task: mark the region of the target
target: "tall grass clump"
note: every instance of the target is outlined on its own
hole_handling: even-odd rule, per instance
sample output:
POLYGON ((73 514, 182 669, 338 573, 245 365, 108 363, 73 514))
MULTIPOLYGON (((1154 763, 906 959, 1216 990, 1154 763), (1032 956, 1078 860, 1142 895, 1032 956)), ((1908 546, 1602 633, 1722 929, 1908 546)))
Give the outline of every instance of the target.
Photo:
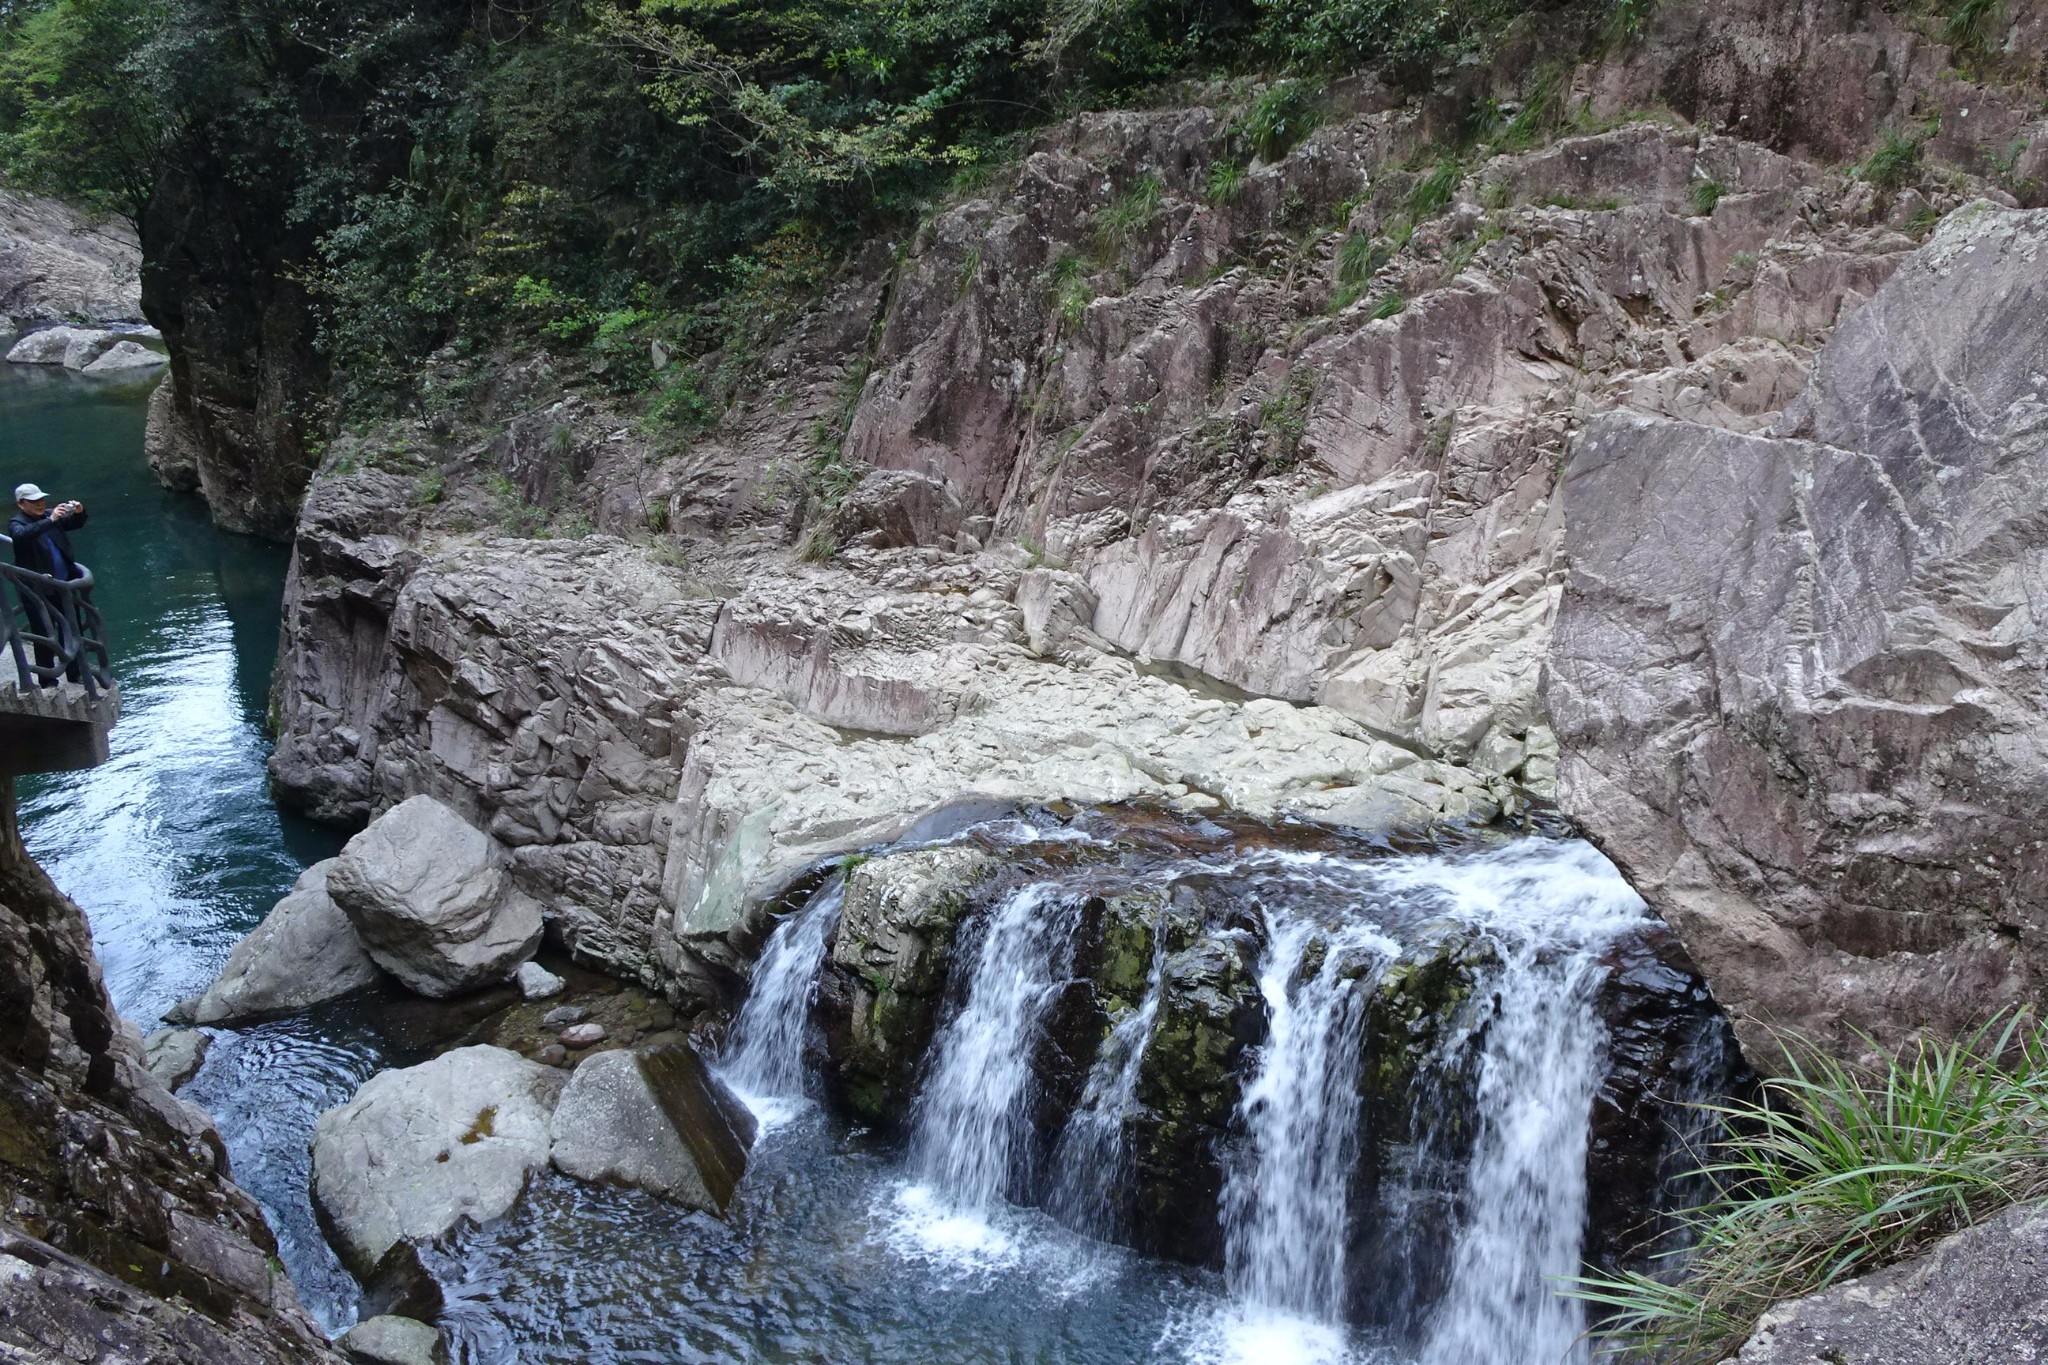
POLYGON ((1787 1074, 1765 1082, 1756 1100, 1713 1107, 1729 1134, 1701 1170, 1720 1194, 1684 1219, 1693 1245, 1674 1257, 1677 1276, 1632 1273, 1576 1279, 1566 1291, 1610 1314, 1597 1330, 1611 1358, 1656 1360, 1662 1365, 1709 1365, 1738 1351, 1768 1308, 1885 1265, 2009 1205, 2048 1196, 2048 1024, 2024 1012, 1956 1041, 1921 1041, 1871 1068, 1852 1067, 1802 1047, 1786 1046, 1787 1074))

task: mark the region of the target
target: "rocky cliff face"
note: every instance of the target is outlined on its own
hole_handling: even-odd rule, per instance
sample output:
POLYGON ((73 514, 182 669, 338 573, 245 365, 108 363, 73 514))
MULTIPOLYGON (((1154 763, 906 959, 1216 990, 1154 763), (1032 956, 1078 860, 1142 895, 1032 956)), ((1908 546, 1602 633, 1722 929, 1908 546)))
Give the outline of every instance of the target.
POLYGON ((0 189, 0 332, 14 332, 39 321, 70 321, 96 323, 140 319, 139 279, 141 251, 130 228, 117 220, 93 220, 61 203, 0 189))
POLYGON ((230 1362, 234 1365, 339 1361, 298 1303, 275 1258, 275 1244, 258 1208, 228 1177, 225 1150, 205 1113, 175 1098, 144 1067, 140 1037, 115 1012, 103 988, 84 915, 29 860, 15 831, 11 786, 0 799, 0 992, 9 1025, 0 1034, 0 1166, 10 1201, 0 1216, 0 1353, 23 1360, 230 1362))
MULTIPOLYGON (((651 445, 605 396, 541 357, 498 364, 466 409, 336 443, 299 523, 276 694, 279 790, 318 813, 355 821, 423 790, 452 803, 513 848, 517 874, 580 956, 686 995, 717 996, 744 968, 766 904, 815 860, 899 833, 923 812, 963 795, 1151 801, 1371 829, 1510 816, 1555 793, 1560 752, 1541 688, 1573 534, 1559 476, 1587 425, 1618 409, 1743 441, 1780 425, 1827 339, 1906 262, 1933 221, 1975 197, 2034 193, 2048 141, 2024 58, 1966 80, 1939 45, 1874 6, 1662 5, 1644 41, 1558 77, 1581 122, 1543 145, 1431 170, 1481 95, 1523 93, 1513 55, 1460 89, 1413 98, 1364 77, 1331 88, 1322 124, 1285 155, 1232 174, 1229 115, 1205 106, 1082 116, 1045 135, 993 186, 936 212, 903 249, 856 259, 753 369, 759 379, 711 434, 677 451, 651 445), (1882 189, 1825 164, 1938 110, 1942 128, 1921 153, 1946 165, 1911 188, 1882 189), (827 516, 817 501, 833 482, 854 487, 827 516)), ((2039 6, 2011 6, 2016 54, 2043 29, 2039 6)))
POLYGON ((1565 476, 1568 577, 1547 696, 1565 753, 1562 802, 1680 928, 1759 1055, 1769 1056, 1768 1028, 1796 1029, 1853 1050, 1860 1032, 1886 1043, 1929 1026, 1955 1031, 2006 1007, 2038 1000, 2048 982, 2048 919, 2039 813, 2048 783, 2040 596, 2048 571, 2040 531, 2048 512, 2048 215, 1977 206, 1955 213, 1921 252, 1835 334, 1803 396, 1766 432, 1746 434, 1638 414, 1607 416, 1590 430, 1565 476))

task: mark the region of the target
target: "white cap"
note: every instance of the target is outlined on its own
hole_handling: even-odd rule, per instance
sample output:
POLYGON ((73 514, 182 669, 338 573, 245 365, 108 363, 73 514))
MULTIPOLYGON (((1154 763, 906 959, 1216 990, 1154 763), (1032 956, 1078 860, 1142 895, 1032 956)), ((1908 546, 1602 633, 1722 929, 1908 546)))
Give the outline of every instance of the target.
POLYGON ((16 503, 45 500, 47 496, 39 486, 31 482, 18 485, 13 492, 16 503))

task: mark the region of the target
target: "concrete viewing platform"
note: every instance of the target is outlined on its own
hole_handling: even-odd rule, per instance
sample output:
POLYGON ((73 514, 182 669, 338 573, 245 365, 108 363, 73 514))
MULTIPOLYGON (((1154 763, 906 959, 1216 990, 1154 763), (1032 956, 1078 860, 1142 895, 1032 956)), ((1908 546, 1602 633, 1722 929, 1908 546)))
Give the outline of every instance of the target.
POLYGON ((108 758, 110 732, 119 715, 120 695, 117 684, 91 689, 70 681, 54 687, 19 687, 10 679, 0 680, 0 779, 39 772, 68 771, 94 767, 108 758))

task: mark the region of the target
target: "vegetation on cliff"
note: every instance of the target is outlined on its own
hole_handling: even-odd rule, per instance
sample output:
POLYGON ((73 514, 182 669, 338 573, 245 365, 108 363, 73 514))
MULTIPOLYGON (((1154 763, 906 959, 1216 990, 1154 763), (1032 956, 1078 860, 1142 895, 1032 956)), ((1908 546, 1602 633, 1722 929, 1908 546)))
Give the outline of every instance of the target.
MULTIPOLYGON (((451 343, 472 350, 514 341, 582 351, 618 387, 661 386, 655 413, 684 427, 707 417, 722 383, 687 362, 773 326, 860 245, 1004 160, 1021 135, 1075 109, 1133 102, 1174 78, 1343 70, 1384 58, 1421 89, 1445 63, 1536 25, 1594 44, 1639 25, 1647 0, 1568 0, 1554 7, 1499 0, 912 0, 881 6, 841 0, 599 0, 480 9, 450 3, 337 6, 312 0, 46 0, 13 8, 0 28, 0 164, 12 179, 144 220, 174 180, 223 180, 281 209, 272 232, 312 243, 293 273, 315 302, 319 352, 357 404, 409 392, 426 357, 451 343)), ((1283 152, 1315 118, 1306 82, 1245 90, 1239 134, 1246 156, 1283 152)))

